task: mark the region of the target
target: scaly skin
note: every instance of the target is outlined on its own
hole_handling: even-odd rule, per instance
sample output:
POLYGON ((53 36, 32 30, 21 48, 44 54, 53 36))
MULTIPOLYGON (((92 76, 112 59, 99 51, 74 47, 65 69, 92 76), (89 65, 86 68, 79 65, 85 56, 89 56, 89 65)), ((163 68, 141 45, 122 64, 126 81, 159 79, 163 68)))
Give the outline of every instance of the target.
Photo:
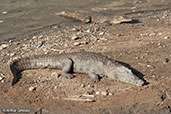
POLYGON ((18 80, 19 82, 18 73, 19 73, 24 70, 40 68, 52 68, 61 69, 62 71, 60 75, 65 77, 68 78, 73 78, 73 76, 71 73, 71 72, 75 72, 86 73, 92 78, 94 82, 98 82, 99 80, 99 75, 102 76, 104 76, 105 75, 114 80, 120 80, 120 81, 129 83, 134 84, 139 86, 144 84, 144 81, 140 79, 135 75, 133 74, 131 70, 119 63, 99 53, 89 52, 71 52, 73 53, 68 53, 52 55, 45 55, 29 57, 21 58, 13 61, 10 65, 11 72, 13 73, 14 77, 12 84, 13 86, 18 80))

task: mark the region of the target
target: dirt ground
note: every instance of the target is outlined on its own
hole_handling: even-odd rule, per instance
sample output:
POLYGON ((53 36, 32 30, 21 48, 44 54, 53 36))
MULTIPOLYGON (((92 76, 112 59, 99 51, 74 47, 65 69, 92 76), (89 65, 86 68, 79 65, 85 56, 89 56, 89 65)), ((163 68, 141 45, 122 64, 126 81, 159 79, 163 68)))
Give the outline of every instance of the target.
POLYGON ((58 25, 52 25, 38 31, 22 39, 18 40, 15 39, 1 42, 0 49, 0 105, 1 113, 10 112, 20 112, 20 114, 27 112, 31 114, 162 114, 171 114, 171 72, 170 68, 171 64, 171 10, 166 11, 152 12, 143 12, 127 14, 127 16, 136 20, 132 22, 113 25, 105 24, 86 24, 73 20, 73 23, 65 23, 58 25), (114 81, 106 77, 102 78, 99 83, 93 83, 91 79, 85 74, 74 73, 75 78, 70 80, 63 77, 56 77, 56 73, 60 72, 59 70, 51 69, 38 69, 23 71, 22 73, 22 77, 18 83, 11 87, 11 84, 13 76, 10 71, 9 66, 10 61, 18 57, 25 56, 30 56, 34 54, 49 54, 71 52, 75 51, 86 51, 99 52, 115 60, 121 61, 128 64, 139 72, 149 84, 140 87, 133 85, 114 81))

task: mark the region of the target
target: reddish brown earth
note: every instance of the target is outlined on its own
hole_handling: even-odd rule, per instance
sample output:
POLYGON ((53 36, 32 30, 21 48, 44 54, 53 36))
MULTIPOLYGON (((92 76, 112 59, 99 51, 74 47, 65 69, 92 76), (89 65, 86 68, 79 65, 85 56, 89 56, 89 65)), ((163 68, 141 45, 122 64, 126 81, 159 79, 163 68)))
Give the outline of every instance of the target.
POLYGON ((7 47, 0 50, 0 76, 3 78, 0 83, 0 106, 1 110, 6 109, 29 109, 31 114, 46 114, 44 113, 53 114, 146 114, 167 114, 171 113, 171 55, 171 11, 162 11, 157 13, 151 12, 139 14, 137 13, 127 15, 130 17, 139 20, 134 23, 126 23, 114 25, 100 24, 86 24, 73 21, 73 23, 50 26, 33 35, 28 36, 21 40, 13 40, 1 42, 1 44, 7 45, 7 47), (99 52, 116 60, 121 61, 130 65, 144 76, 144 78, 149 84, 139 87, 129 84, 114 81, 106 77, 102 78, 100 82, 96 83, 93 83, 86 74, 75 74, 75 78, 70 80, 62 77, 57 78, 50 73, 61 71, 53 69, 41 69, 29 70, 22 72, 22 78, 17 84, 11 87, 11 82, 13 77, 9 69, 9 62, 14 58, 24 55, 42 54, 45 53, 49 54, 54 53, 81 51, 81 50, 99 52), (95 102, 88 102, 78 101, 81 99, 89 99, 95 102), (72 40, 73 35, 79 36, 77 40, 72 40), (35 90, 29 92, 29 87, 33 87, 35 90), (78 45, 74 44, 76 42, 82 42, 78 45))

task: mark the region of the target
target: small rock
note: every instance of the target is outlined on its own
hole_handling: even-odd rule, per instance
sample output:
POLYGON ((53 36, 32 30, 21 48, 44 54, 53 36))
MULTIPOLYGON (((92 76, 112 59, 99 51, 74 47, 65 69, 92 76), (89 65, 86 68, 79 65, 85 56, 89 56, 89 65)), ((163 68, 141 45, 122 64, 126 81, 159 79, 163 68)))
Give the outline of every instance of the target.
POLYGON ((32 39, 37 39, 37 36, 33 36, 32 39))
POLYGON ((83 41, 79 43, 83 44, 88 44, 88 42, 86 41, 83 41))
POLYGON ((114 94, 112 93, 107 94, 111 96, 114 94))
POLYGON ((135 59, 139 59, 139 57, 135 57, 135 59))
POLYGON ((8 47, 8 44, 3 44, 0 46, 0 50, 4 49, 8 47))
POLYGON ((151 68, 153 66, 151 65, 147 65, 147 68, 151 68))
POLYGON ((1 20, 0 19, 0 23, 3 23, 5 21, 1 20))
POLYGON ((166 63, 170 61, 169 60, 167 57, 165 60, 166 63))
POLYGON ((85 32, 90 33, 92 31, 89 29, 85 32))
POLYGON ((41 36, 38 36, 38 40, 39 39, 43 38, 43 35, 39 35, 41 36))
POLYGON ((72 28, 72 31, 76 31, 77 29, 76 28, 72 28))
POLYGON ((157 76, 153 75, 151 76, 154 78, 157 76))
POLYGON ((73 37, 72 35, 72 40, 77 40, 81 38, 77 36, 75 34, 73 37))
POLYGON ((44 41, 40 41, 39 43, 38 41, 38 45, 37 48, 41 48, 44 44, 45 42, 44 41))
POLYGON ((17 54, 15 53, 11 53, 10 55, 11 57, 17 54))
POLYGON ((35 91, 37 89, 35 87, 31 87, 30 86, 29 91, 35 91))
POLYGON ((164 39, 169 39, 169 37, 167 36, 165 36, 164 39))
POLYGON ((97 90, 96 95, 99 95, 101 93, 98 91, 97 90))
POLYGON ((161 46, 161 43, 157 43, 158 46, 161 46))
POLYGON ((107 91, 103 91, 102 90, 101 95, 106 96, 109 94, 107 91))
POLYGON ((4 14, 4 15, 8 13, 7 11, 3 11, 2 14, 4 14))
POLYGON ((162 33, 158 33, 158 35, 162 35, 162 33))
POLYGON ((0 81, 2 81, 4 78, 5 77, 0 77, 0 81))
POLYGON ((104 35, 104 32, 100 32, 99 35, 104 35))
POLYGON ((81 45, 81 42, 76 42, 75 41, 74 46, 78 46, 81 45))
POLYGON ((81 84, 81 88, 84 88, 85 86, 85 84, 81 84))

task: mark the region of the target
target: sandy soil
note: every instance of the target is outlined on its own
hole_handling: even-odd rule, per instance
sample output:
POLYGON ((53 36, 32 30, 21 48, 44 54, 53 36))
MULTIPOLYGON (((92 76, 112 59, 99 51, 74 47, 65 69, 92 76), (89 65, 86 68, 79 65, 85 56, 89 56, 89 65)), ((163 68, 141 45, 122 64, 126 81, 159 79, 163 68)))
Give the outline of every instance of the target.
POLYGON ((28 112, 32 114, 146 114, 167 114, 171 113, 171 72, 170 68, 171 64, 171 31, 171 11, 161 11, 157 13, 152 12, 128 14, 128 16, 137 20, 139 20, 131 23, 126 23, 114 25, 102 24, 86 24, 79 22, 73 20, 73 23, 69 23, 57 25, 53 25, 39 31, 20 40, 12 40, 1 42, 0 51, 0 82, 0 103, 1 113, 9 111, 13 112, 18 111, 28 112), (99 52, 114 59, 128 64, 144 76, 144 79, 150 84, 139 87, 129 84, 114 81, 106 77, 102 78, 100 82, 94 84, 92 81, 86 74, 81 74, 75 73, 75 78, 70 80, 62 77, 57 78, 55 75, 61 71, 53 69, 41 69, 29 70, 22 72, 22 78, 17 84, 11 87, 11 82, 13 77, 9 69, 9 63, 14 59, 21 56, 29 56, 35 54, 48 54, 81 51, 88 51, 99 52))

